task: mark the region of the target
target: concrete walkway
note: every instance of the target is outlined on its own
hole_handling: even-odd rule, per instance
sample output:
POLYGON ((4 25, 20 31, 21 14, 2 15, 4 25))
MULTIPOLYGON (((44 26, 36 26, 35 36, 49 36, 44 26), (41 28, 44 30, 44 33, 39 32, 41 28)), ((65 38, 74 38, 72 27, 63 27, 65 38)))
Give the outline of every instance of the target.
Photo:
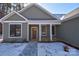
POLYGON ((38 54, 36 53, 38 53, 37 49, 38 51, 37 46, 37 42, 29 42, 28 45, 27 44, 23 51, 20 55, 21 56, 37 56, 38 54))

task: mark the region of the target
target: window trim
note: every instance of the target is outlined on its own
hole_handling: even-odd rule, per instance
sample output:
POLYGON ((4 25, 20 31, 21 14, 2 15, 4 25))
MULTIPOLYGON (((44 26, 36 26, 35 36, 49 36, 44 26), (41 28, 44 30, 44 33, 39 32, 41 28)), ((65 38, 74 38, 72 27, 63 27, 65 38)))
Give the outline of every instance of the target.
POLYGON ((48 28, 47 30, 47 25, 41 25, 41 36, 47 36, 47 32, 48 28), (42 26, 45 26, 46 30, 46 34, 43 35, 42 28, 42 26))
POLYGON ((9 23, 9 27, 8 34, 8 38, 22 38, 22 23, 9 23), (10 34, 10 25, 15 25, 13 24, 18 25, 18 24, 21 25, 21 36, 17 37, 15 36, 16 37, 11 37, 10 34))

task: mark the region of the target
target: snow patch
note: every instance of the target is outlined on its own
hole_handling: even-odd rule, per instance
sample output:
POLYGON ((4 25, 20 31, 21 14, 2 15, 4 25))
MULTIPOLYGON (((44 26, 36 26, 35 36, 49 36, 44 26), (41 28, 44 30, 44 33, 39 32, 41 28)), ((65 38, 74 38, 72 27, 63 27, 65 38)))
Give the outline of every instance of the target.
POLYGON ((23 43, 0 43, 0 56, 15 56, 19 55, 27 44, 23 43))
POLYGON ((31 42, 29 43, 0 43, 0 56, 16 56, 21 55, 25 56, 23 55, 34 56, 32 55, 36 56, 34 55, 39 56, 79 56, 79 50, 76 49, 65 44, 60 42, 46 43, 40 43, 36 42, 38 43, 31 42), (65 51, 64 48, 66 45, 68 49, 68 51, 65 51))
POLYGON ((38 55, 41 56, 75 56, 79 55, 78 51, 79 53, 79 50, 76 49, 69 46, 68 45, 69 51, 68 52, 64 51, 64 46, 68 46, 67 45, 62 43, 56 42, 58 43, 38 43, 38 55))

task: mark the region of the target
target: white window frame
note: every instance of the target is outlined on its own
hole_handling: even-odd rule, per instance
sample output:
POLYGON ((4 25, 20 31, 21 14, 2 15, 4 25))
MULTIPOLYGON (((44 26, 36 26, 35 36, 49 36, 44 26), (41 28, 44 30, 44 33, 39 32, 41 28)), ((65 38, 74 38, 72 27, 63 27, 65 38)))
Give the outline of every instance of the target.
POLYGON ((22 38, 22 23, 9 23, 9 25, 8 36, 10 38, 22 38), (11 37, 10 34, 10 25, 15 25, 13 24, 18 25, 18 24, 21 25, 21 36, 18 37, 14 36, 16 37, 11 37))

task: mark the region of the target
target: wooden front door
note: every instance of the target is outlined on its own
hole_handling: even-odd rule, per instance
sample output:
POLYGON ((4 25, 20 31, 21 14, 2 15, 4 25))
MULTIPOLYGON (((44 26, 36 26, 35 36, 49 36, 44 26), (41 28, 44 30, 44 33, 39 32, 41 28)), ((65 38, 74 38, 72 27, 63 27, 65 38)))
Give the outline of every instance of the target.
POLYGON ((38 39, 38 27, 31 27, 31 41, 37 41, 38 39))

